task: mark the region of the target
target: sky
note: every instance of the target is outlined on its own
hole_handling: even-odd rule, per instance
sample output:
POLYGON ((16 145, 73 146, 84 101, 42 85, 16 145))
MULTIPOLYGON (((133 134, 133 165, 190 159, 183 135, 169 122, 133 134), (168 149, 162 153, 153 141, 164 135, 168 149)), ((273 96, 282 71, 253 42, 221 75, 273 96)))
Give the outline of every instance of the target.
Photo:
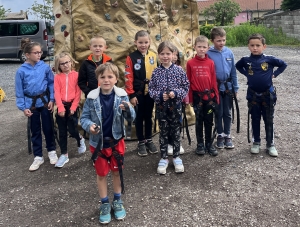
MULTIPOLYGON (((26 10, 32 6, 35 0, 4 0, 0 0, 0 5, 3 5, 4 9, 11 9, 11 12, 17 13, 15 12, 20 12, 20 10, 26 10)), ((44 4, 44 1, 42 0, 36 0, 39 4, 44 4)), ((30 15, 29 16, 30 18, 30 15)))

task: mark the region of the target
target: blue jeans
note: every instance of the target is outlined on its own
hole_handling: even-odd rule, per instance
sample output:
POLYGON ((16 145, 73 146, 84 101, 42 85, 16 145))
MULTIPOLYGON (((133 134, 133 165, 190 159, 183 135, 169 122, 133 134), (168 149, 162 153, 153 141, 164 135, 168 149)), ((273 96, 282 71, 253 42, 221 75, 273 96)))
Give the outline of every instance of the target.
POLYGON ((43 148, 42 143, 42 138, 41 129, 42 129, 45 136, 46 143, 46 147, 48 151, 52 151, 56 149, 56 147, 52 125, 51 117, 52 117, 50 112, 47 108, 43 107, 39 107, 32 111, 33 115, 31 117, 31 139, 33 148, 33 152, 34 156, 44 157, 42 152, 43 148), (42 126, 41 128, 41 124, 42 122, 42 126))
POLYGON ((232 100, 232 96, 222 92, 219 93, 219 98, 220 102, 218 106, 218 112, 217 133, 220 134, 225 133, 223 134, 230 135, 231 128, 231 124, 232 116, 231 118, 232 100))

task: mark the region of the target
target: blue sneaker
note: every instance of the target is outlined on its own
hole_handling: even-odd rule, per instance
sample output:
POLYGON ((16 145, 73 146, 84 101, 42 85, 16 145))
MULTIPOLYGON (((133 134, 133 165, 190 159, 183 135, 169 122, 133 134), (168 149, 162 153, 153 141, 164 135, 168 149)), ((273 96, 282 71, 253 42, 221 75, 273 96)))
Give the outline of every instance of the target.
POLYGON ((68 161, 69 163, 69 159, 67 155, 63 154, 59 157, 59 158, 55 165, 56 168, 62 168, 68 161))
POLYGON ((123 220, 126 216, 126 212, 124 208, 123 203, 121 199, 117 200, 116 200, 112 202, 112 208, 114 211, 114 215, 117 220, 123 220))
POLYGON ((100 211, 99 222, 102 224, 108 224, 111 220, 111 216, 110 211, 111 213, 111 207, 109 203, 105 203, 100 206, 100 211))

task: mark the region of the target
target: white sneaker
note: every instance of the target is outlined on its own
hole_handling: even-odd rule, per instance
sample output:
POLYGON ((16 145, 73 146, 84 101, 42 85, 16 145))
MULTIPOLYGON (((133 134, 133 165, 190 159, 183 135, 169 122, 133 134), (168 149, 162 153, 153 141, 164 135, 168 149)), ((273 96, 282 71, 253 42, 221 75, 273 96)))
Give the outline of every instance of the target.
POLYGON ((260 144, 256 143, 252 143, 254 144, 251 146, 250 152, 253 154, 258 154, 260 150, 260 144))
POLYGON ((160 159, 159 163, 158 164, 157 173, 160 174, 166 174, 166 170, 168 166, 169 161, 167 160, 169 159, 160 159))
POLYGON ((48 156, 50 160, 50 164, 56 164, 56 163, 58 159, 56 152, 57 151, 50 151, 49 153, 48 151, 48 156))
POLYGON ((81 154, 85 152, 86 150, 85 139, 82 137, 80 141, 80 147, 78 147, 78 153, 81 154))
POLYGON ((34 160, 31 166, 29 167, 29 171, 34 171, 38 169, 39 169, 40 165, 44 163, 44 161, 43 157, 36 156, 34 159, 34 160))
POLYGON ((177 158, 173 159, 173 163, 175 168, 175 173, 183 173, 184 171, 184 167, 182 161, 178 156, 177 158))
POLYGON ((167 149, 168 155, 173 155, 173 146, 170 144, 168 144, 168 148, 167 149))
POLYGON ((274 145, 271 146, 267 148, 268 152, 268 153, 270 156, 277 157, 278 155, 278 153, 274 145))
POLYGON ((184 152, 185 152, 183 147, 181 145, 180 148, 180 154, 184 154, 184 152))

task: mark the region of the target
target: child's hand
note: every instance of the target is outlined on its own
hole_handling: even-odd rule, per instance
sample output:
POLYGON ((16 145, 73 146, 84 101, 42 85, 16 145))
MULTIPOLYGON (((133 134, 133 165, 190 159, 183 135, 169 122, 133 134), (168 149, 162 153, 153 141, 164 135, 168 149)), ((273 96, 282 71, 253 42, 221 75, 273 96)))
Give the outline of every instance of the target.
POLYGON ((74 115, 74 111, 72 110, 70 110, 70 115, 74 115))
POLYGON ((33 113, 29 110, 31 109, 26 109, 23 111, 25 116, 28 117, 30 117, 33 113))
POLYGON ((169 95, 165 92, 163 94, 163 101, 167 101, 169 99, 169 95))
POLYGON ((134 106, 136 106, 138 103, 138 101, 136 97, 132 97, 134 98, 130 99, 130 103, 134 106))
POLYGON ((53 101, 50 101, 48 104, 48 110, 52 113, 53 112, 53 108, 54 104, 53 101))
POLYGON ((90 126, 90 133, 94 134, 98 134, 100 130, 100 127, 98 125, 94 124, 90 126))
POLYGON ((276 78, 273 74, 272 77, 272 78, 276 78))
POLYGON ((64 112, 60 112, 57 114, 61 117, 64 117, 65 116, 65 112, 63 111, 64 112))
MULTIPOLYGON (((124 104, 120 104, 119 107, 123 110, 125 111, 125 107, 124 104)), ((131 103, 129 102, 128 102, 123 101, 122 103, 127 103, 129 107, 130 105, 131 107, 131 103)))
POLYGON ((173 91, 172 90, 169 94, 169 97, 172 99, 176 98, 175 97, 175 95, 173 91))

